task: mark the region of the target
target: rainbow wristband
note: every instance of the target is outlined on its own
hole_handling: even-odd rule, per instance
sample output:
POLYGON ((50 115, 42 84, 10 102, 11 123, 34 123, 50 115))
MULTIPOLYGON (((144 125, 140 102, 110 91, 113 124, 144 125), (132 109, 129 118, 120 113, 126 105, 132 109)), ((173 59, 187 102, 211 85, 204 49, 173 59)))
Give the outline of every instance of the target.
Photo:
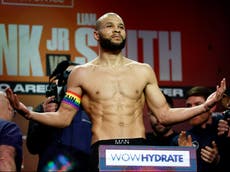
POLYGON ((80 106, 81 98, 82 97, 77 94, 71 91, 67 91, 63 99, 62 98, 62 103, 68 104, 69 105, 73 107, 78 110, 79 110, 80 106))

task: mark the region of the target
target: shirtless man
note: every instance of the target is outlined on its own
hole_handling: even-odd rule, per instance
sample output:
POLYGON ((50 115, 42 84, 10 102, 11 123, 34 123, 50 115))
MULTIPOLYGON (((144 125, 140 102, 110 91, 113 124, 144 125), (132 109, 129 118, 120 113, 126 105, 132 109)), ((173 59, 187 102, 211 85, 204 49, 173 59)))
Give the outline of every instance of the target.
POLYGON ((226 87, 226 83, 225 79, 222 80, 216 91, 205 103, 195 107, 189 108, 170 108, 167 103, 164 96, 159 88, 155 74, 152 68, 148 64, 140 63, 127 58, 122 55, 122 49, 124 48, 126 39, 126 32, 124 23, 121 17, 114 13, 106 13, 97 20, 96 25, 96 29, 94 33, 94 37, 99 43, 99 56, 92 61, 83 65, 76 66, 72 71, 68 80, 68 89, 66 93, 65 99, 61 104, 57 112, 43 113, 39 113, 28 110, 25 105, 19 102, 17 96, 13 94, 12 90, 7 89, 8 97, 14 105, 14 107, 18 110, 27 118, 39 121, 45 124, 60 127, 65 127, 69 125, 77 111, 80 101, 84 108, 91 118, 92 124, 92 145, 99 141, 114 139, 127 139, 145 138, 145 129, 143 121, 143 108, 146 101, 153 113, 162 124, 168 124, 177 123, 193 117, 210 109, 215 103, 221 99, 226 87))

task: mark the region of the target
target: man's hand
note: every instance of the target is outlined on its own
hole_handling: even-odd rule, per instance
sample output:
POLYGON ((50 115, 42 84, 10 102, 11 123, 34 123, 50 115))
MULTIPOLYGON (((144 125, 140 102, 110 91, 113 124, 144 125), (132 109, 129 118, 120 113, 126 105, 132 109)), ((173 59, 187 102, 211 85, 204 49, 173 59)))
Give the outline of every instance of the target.
POLYGON ((4 91, 6 91, 7 97, 9 100, 13 108, 21 115, 27 119, 29 119, 31 114, 30 113, 30 112, 24 104, 20 102, 16 94, 14 94, 12 90, 9 88, 8 88, 4 91))
POLYGON ((206 111, 207 111, 211 108, 219 101, 222 99, 226 90, 226 82, 225 78, 219 83, 221 84, 216 86, 216 91, 209 96, 206 101, 204 105, 206 111))
POLYGON ((228 122, 229 121, 230 121, 229 117, 227 120, 228 120, 228 121, 221 119, 220 121, 219 119, 218 125, 218 129, 217 127, 218 131, 217 134, 220 136, 225 134, 226 132, 228 137, 230 135, 228 122))
POLYGON ((219 155, 217 146, 214 140, 212 143, 212 144, 211 148, 210 146, 205 146, 205 148, 202 148, 201 151, 201 157, 204 161, 208 163, 212 163, 216 164, 218 163, 220 159, 220 155, 219 155))
POLYGON ((186 131, 181 131, 178 138, 178 145, 181 146, 192 146, 192 140, 191 135, 186 136, 188 135, 186 135, 186 131))

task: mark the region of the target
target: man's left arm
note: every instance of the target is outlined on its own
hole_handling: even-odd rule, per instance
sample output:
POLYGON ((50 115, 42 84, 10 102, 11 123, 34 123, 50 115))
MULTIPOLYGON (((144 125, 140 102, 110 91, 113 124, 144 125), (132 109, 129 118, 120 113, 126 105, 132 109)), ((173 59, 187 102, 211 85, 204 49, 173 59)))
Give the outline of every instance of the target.
POLYGON ((225 78, 221 81, 219 86, 216 87, 216 91, 211 95, 208 98, 205 103, 204 103, 200 105, 188 108, 170 108, 167 103, 165 98, 158 85, 156 77, 154 71, 149 67, 150 68, 146 68, 147 73, 146 71, 145 75, 147 79, 147 83, 145 89, 145 93, 147 104, 149 108, 156 116, 160 123, 165 124, 163 125, 175 124, 189 119, 202 113, 206 112, 219 101, 220 101, 223 96, 226 89, 226 82, 225 78))

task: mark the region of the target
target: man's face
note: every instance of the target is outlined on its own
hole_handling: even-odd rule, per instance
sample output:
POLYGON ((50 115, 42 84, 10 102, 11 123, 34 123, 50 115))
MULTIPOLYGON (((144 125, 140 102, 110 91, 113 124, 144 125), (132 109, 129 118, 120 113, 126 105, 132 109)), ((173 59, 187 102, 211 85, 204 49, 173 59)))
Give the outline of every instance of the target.
POLYGON ((99 40, 100 46, 104 49, 110 51, 119 51, 121 50, 125 47, 126 39, 121 39, 123 40, 119 43, 113 42, 114 41, 110 38, 106 38, 102 36, 104 35, 100 34, 99 35, 100 39, 99 40))
MULTIPOLYGON (((211 114, 209 110, 208 112, 203 113, 190 119, 189 122, 190 124, 194 126, 201 125, 207 122, 211 114)), ((190 96, 192 97, 188 97, 186 101, 186 106, 188 107, 192 107, 197 106, 204 103, 205 102, 205 98, 201 96, 190 96)))
POLYGON ((98 31, 99 38, 98 40, 100 45, 104 50, 113 51, 119 51, 123 49, 125 45, 126 41, 126 33, 124 24, 121 18, 120 18, 116 16, 108 16, 101 21, 100 28, 98 31))

